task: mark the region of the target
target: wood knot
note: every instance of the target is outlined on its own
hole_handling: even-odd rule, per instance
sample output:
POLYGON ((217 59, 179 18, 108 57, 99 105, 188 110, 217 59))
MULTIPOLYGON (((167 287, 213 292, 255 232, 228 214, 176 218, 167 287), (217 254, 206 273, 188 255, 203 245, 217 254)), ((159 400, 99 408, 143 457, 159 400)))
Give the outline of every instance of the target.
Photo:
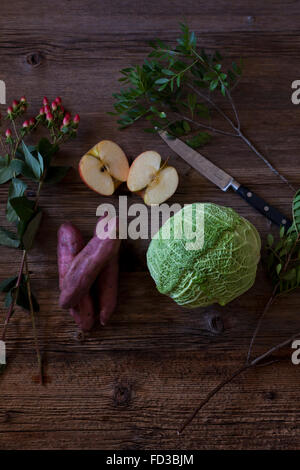
POLYGON ((121 406, 125 407, 129 405, 131 401, 132 396, 131 387, 126 385, 119 384, 115 386, 113 398, 114 404, 117 406, 121 406))
POLYGON ((79 342, 83 342, 85 340, 86 336, 86 335, 82 330, 78 330, 78 332, 77 330, 74 336, 75 340, 79 342))
POLYGON ((276 392, 272 391, 267 392, 265 394, 265 398, 268 400, 272 400, 276 399, 276 392))
POLYGON ((221 334, 224 330, 224 324, 223 320, 221 316, 218 312, 207 312, 206 314, 206 318, 208 326, 208 328, 212 333, 217 334, 221 334))
POLYGON ((28 54, 26 58, 27 63, 33 67, 37 67, 40 65, 41 65, 43 58, 42 54, 39 52, 34 52, 29 54, 28 54))
POLYGON ((0 423, 6 423, 10 422, 11 418, 11 415, 9 411, 1 411, 0 414, 0 423))

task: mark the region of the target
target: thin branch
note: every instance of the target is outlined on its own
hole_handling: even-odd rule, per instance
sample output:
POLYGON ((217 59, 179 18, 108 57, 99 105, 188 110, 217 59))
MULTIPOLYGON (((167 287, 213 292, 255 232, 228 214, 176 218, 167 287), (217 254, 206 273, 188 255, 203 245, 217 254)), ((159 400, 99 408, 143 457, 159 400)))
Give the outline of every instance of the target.
POLYGON ((27 289, 30 308, 31 321, 32 323, 34 338, 35 347, 37 356, 39 373, 40 381, 41 384, 43 384, 43 367, 41 355, 39 347, 38 338, 37 334, 35 318, 35 314, 33 306, 32 297, 30 278, 29 270, 28 268, 27 253, 25 252, 26 253, 25 258, 25 265, 26 283, 27 289))
POLYGON ((237 124, 238 131, 239 129, 240 131, 241 125, 239 117, 235 103, 230 92, 228 88, 224 85, 229 102, 230 102, 233 109, 237 124))
POLYGON ((181 434, 184 430, 193 420, 201 409, 210 401, 212 397, 218 393, 221 389, 244 371, 250 367, 250 364, 244 364, 243 366, 238 369, 234 371, 234 373, 227 378, 225 379, 208 394, 205 399, 201 401, 199 405, 190 416, 183 424, 179 429, 176 434, 181 434))
MULTIPOLYGON (((268 160, 252 143, 245 135, 240 128, 240 122, 234 102, 229 91, 228 99, 231 100, 231 103, 236 114, 237 126, 236 126, 227 114, 209 97, 202 93, 198 90, 192 85, 188 84, 187 86, 191 89, 203 99, 207 101, 229 124, 235 130, 236 134, 225 134, 228 135, 232 135, 240 137, 257 156, 265 163, 268 168, 286 184, 287 184, 292 191, 295 192, 296 188, 282 175, 275 168, 268 160)), ((193 121, 195 124, 197 123, 193 121)))
POLYGON ((268 311, 275 300, 278 287, 279 287, 280 282, 278 282, 275 286, 271 295, 264 309, 259 317, 255 330, 251 339, 247 356, 247 362, 249 362, 253 346, 256 338, 261 326, 263 320, 268 311))
POLYGON ((20 138, 18 134, 14 119, 13 118, 12 122, 15 134, 17 139, 21 139, 20 138))
MULTIPOLYGON (((218 77, 221 83, 225 90, 225 92, 234 112, 235 118, 236 118, 237 126, 233 126, 239 130, 240 130, 241 124, 240 126, 240 121, 236 107, 233 99, 230 92, 222 79, 218 73, 218 77)), ((215 73, 216 73, 216 71, 209 63, 205 62, 203 58, 198 54, 196 50, 192 49, 192 51, 196 57, 204 63, 209 69, 215 73)), ((223 112, 224 117, 229 121, 227 122, 231 122, 231 121, 223 112)))
POLYGON ((288 185, 290 189, 295 193, 296 189, 284 176, 279 173, 267 159, 267 158, 263 156, 263 154, 257 150, 248 138, 243 134, 241 130, 240 130, 238 134, 240 137, 249 147, 259 158, 263 160, 263 161, 273 173, 275 173, 282 181, 288 185))
POLYGON ((270 356, 275 352, 290 344, 293 340, 300 336, 300 331, 290 337, 286 340, 274 346, 261 355, 252 360, 250 363, 247 362, 242 366, 234 371, 229 377, 225 379, 209 393, 205 399, 200 402, 200 403, 194 411, 190 416, 183 424, 177 432, 180 435, 184 430, 192 421, 198 413, 221 389, 246 370, 255 366, 266 358, 270 356))
POLYGON ((10 306, 8 311, 7 312, 3 329, 2 336, 2 341, 5 341, 6 332, 8 324, 13 313, 14 308, 16 300, 17 300, 18 292, 21 281, 24 268, 25 259, 26 255, 26 252, 27 251, 23 250, 22 259, 20 267, 16 284, 13 298, 10 306))
POLYGON ((212 107, 216 109, 216 110, 230 125, 236 132, 238 129, 230 118, 214 101, 209 97, 202 93, 192 85, 191 84, 187 84, 187 86, 191 89, 199 96, 203 99, 207 101, 212 107))
POLYGON ((236 137, 238 136, 235 134, 231 133, 218 129, 211 126, 200 123, 179 113, 176 112, 175 114, 180 118, 190 122, 194 124, 195 126, 199 127, 204 128, 211 131, 212 132, 222 134, 227 136, 236 137))
MULTIPOLYGON (((178 432, 180 433, 190 424, 197 414, 210 400, 216 394, 226 385, 243 372, 251 367, 255 366, 270 356, 275 352, 287 345, 294 339, 300 336, 300 332, 296 333, 287 339, 271 348, 261 355, 251 360, 251 354, 255 340, 260 329, 262 321, 264 317, 270 309, 277 297, 279 296, 278 289, 280 285, 280 279, 274 287, 271 295, 261 315, 260 316, 253 335, 251 339, 246 360, 244 364, 233 372, 229 377, 225 379, 208 394, 205 399, 201 401, 199 405, 190 416, 183 424, 178 432)), ((298 234, 291 248, 283 267, 282 272, 283 274, 287 271, 295 249, 300 239, 300 234, 298 234)), ((262 365, 272 364, 275 361, 273 359, 266 364, 262 365)))

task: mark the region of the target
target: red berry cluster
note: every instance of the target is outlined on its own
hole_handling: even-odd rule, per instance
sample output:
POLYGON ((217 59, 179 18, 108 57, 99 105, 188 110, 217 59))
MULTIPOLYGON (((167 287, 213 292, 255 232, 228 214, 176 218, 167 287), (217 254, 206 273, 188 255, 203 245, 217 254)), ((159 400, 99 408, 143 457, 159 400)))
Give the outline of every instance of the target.
MULTIPOLYGON (((24 114, 26 112, 28 103, 25 96, 23 96, 18 100, 14 99, 11 104, 7 109, 7 114, 6 119, 13 121, 24 114)), ((23 124, 24 129, 25 127, 32 128, 35 124, 35 120, 36 119, 32 118, 28 120, 23 124)), ((5 132, 6 139, 9 141, 12 137, 12 132, 10 128, 8 128, 5 132)), ((0 122, 2 117, 0 113, 0 122)))
POLYGON ((72 120, 71 113, 65 111, 63 106, 61 97, 57 97, 50 105, 48 98, 44 96, 43 101, 43 105, 40 109, 39 114, 36 119, 46 123, 48 127, 57 127, 61 133, 76 133, 76 131, 80 121, 80 117, 77 113, 72 120))
MULTIPOLYGON (((20 132, 22 138, 31 131, 39 124, 45 125, 49 128, 53 128, 53 131, 56 137, 60 139, 64 136, 69 137, 75 137, 80 120, 78 113, 72 118, 71 114, 65 110, 62 104, 62 100, 59 96, 50 104, 48 98, 44 96, 39 113, 35 118, 26 119, 23 123, 20 132)), ((26 112, 28 104, 25 96, 21 96, 20 100, 13 100, 12 104, 7 109, 7 113, 6 120, 14 121, 26 112)), ((13 141, 12 131, 9 127, 5 132, 5 136, 8 143, 13 141)), ((0 115, 0 126, 1 124, 1 113, 0 115)))

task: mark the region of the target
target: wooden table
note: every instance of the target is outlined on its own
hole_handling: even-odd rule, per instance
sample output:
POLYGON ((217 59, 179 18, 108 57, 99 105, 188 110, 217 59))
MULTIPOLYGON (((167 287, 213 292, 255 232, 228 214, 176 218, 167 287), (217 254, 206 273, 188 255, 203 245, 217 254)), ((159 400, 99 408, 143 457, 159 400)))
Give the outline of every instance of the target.
MULTIPOLYGON (((275 355, 287 360, 250 371, 236 379, 206 406, 183 435, 176 435, 177 428, 203 397, 220 381, 242 363, 258 316, 269 295, 270 287, 261 268, 255 286, 247 293, 224 308, 184 310, 168 298, 158 293, 146 268, 145 257, 148 241, 125 241, 122 252, 119 307, 109 326, 96 331, 82 343, 76 339, 76 328, 71 318, 59 308, 56 257, 56 231, 63 221, 70 220, 79 226, 87 238, 91 235, 96 219, 96 208, 103 201, 118 203, 118 195, 106 199, 88 190, 79 178, 76 168, 80 156, 95 143, 104 138, 112 139, 122 146, 131 159, 146 149, 155 149, 170 160, 180 173, 180 184, 173 202, 211 201, 232 207, 255 224, 264 239, 268 231, 276 232, 267 221, 231 192, 224 194, 171 153, 159 137, 143 133, 141 124, 120 133, 113 118, 105 114, 112 109, 112 92, 118 90, 118 70, 130 64, 140 63, 149 50, 148 41, 158 36, 173 43, 178 34, 178 22, 184 18, 197 33, 204 47, 223 51, 230 59, 244 58, 244 75, 234 94, 244 130, 280 171, 298 188, 300 181, 300 111, 291 101, 291 82, 299 78, 300 2, 223 1, 135 0, 41 1, 2 0, 0 23, 0 79, 5 80, 7 88, 7 103, 23 94, 27 95, 35 114, 43 96, 62 96, 67 106, 80 113, 82 121, 78 138, 61 149, 57 162, 75 167, 61 185, 44 189, 41 200, 46 215, 30 260, 34 289, 41 303, 41 312, 38 317, 38 333, 45 360, 46 386, 38 385, 31 325, 27 313, 17 311, 9 327, 7 338, 9 366, 0 379, 0 449, 296 449, 300 446, 299 369, 290 362, 291 348, 275 355), (225 331, 217 334, 210 326, 213 315, 221 315, 225 331)), ((211 159, 288 214, 293 193, 238 139, 218 136, 202 151, 211 159)), ((256 345, 257 354, 299 329, 299 293, 276 304, 265 320, 256 345)), ((20 261, 13 250, 1 248, 0 279, 16 273, 20 261)), ((4 204, 7 188, 2 186, 0 196, 2 202, 0 223, 5 221, 4 204)), ((131 196, 130 203, 139 202, 138 197, 131 196)), ((2 321, 6 311, 2 308, 2 321)))

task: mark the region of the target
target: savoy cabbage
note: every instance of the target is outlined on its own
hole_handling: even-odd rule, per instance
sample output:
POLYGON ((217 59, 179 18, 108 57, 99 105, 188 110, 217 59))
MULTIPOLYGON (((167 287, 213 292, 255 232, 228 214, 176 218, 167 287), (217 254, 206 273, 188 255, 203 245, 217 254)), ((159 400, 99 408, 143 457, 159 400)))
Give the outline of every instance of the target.
POLYGON ((261 241, 258 232, 250 222, 237 214, 233 209, 216 205, 211 203, 195 203, 185 207, 167 220, 152 240, 148 248, 147 257, 148 268, 160 292, 169 296, 179 304, 191 308, 218 303, 223 306, 249 289, 254 283, 258 264, 260 257, 261 241), (191 245, 191 232, 197 241, 196 248, 191 245), (188 230, 184 229, 184 225, 188 226, 188 230))

